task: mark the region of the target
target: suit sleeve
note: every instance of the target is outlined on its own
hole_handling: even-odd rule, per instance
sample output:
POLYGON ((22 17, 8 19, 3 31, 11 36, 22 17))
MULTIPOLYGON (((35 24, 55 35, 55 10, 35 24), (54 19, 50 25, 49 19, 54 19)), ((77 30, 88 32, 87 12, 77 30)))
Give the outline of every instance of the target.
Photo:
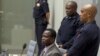
POLYGON ((94 35, 92 34, 91 33, 86 31, 81 31, 83 32, 80 32, 74 40, 74 42, 72 46, 68 51, 68 56, 79 56, 80 52, 81 54, 87 44, 88 42, 89 44, 90 39, 91 41, 90 35, 94 35))
POLYGON ((61 35, 60 37, 61 33, 60 28, 58 31, 57 37, 57 41, 56 39, 57 44, 61 44, 61 41, 60 39, 61 35))
POLYGON ((61 24, 62 25, 65 18, 64 17, 61 23, 60 27, 58 31, 56 43, 57 41, 57 44, 62 44, 61 39, 60 40, 62 32, 61 31, 61 26, 62 28, 61 24))
POLYGON ((42 8, 43 6, 43 9, 45 13, 49 12, 49 7, 47 2, 44 2, 42 8))
POLYGON ((74 40, 74 36, 70 41, 65 43, 63 46, 64 49, 69 49, 72 45, 74 40))
POLYGON ((62 35, 61 29, 63 22, 66 18, 64 17, 61 23, 60 27, 58 31, 57 38, 56 40, 57 44, 62 44, 60 37, 61 39, 61 33, 62 35))
POLYGON ((80 21, 78 18, 74 23, 73 35, 71 39, 67 42, 64 44, 63 43, 63 48, 66 49, 68 49, 72 46, 75 35, 77 31, 81 26, 80 21))

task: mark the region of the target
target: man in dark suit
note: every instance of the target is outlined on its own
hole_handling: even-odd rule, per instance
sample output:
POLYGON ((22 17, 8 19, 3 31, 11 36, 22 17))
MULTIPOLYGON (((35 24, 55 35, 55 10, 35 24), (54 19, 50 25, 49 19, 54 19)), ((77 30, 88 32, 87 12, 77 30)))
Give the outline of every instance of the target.
POLYGON ((74 38, 74 40, 73 44, 69 50, 67 50, 67 53, 63 55, 66 56, 97 56, 99 45, 99 31, 100 31, 96 23, 95 18, 97 11, 97 9, 95 5, 91 4, 88 4, 84 6, 81 10, 80 19, 82 23, 83 21, 84 25, 79 31, 78 30, 74 38))
POLYGON ((52 29, 46 29, 43 34, 42 37, 42 42, 45 46, 45 47, 41 53, 40 56, 61 56, 61 52, 59 50, 56 46, 54 42, 55 42, 56 34, 56 32, 52 29))
POLYGON ((61 23, 61 25, 58 32, 57 38, 57 42, 58 46, 65 49, 69 49, 71 46, 71 42, 69 45, 68 43, 72 38, 75 34, 77 29, 81 26, 79 25, 81 25, 79 19, 80 21, 79 16, 79 14, 77 12, 77 3, 74 1, 68 1, 66 4, 65 11, 66 9, 66 15, 63 19, 61 23))
POLYGON ((38 45, 39 52, 38 53, 39 55, 41 51, 44 47, 41 42, 42 34, 47 27, 47 26, 49 22, 49 8, 47 0, 36 0, 35 7, 33 9, 33 16, 35 19, 35 29, 36 37, 38 45))

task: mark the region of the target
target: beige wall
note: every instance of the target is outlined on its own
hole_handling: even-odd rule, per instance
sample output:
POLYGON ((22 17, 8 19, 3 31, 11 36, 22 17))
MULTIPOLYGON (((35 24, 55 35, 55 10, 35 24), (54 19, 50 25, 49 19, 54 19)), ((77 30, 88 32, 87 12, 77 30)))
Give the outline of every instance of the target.
POLYGON ((30 39, 34 39, 35 35, 34 33, 34 29, 32 28, 34 28, 33 24, 34 26, 34 21, 32 17, 32 8, 34 1, 35 0, 31 1, 33 0, 0 0, 0 2, 2 5, 1 7, 3 12, 1 17, 0 20, 0 24, 1 22, 0 27, 1 25, 0 29, 1 27, 0 31, 1 29, 0 33, 0 37, 2 48, 3 49, 7 49, 11 50, 15 49, 13 50, 17 50, 21 49, 20 50, 22 49, 22 45, 25 43, 28 43, 30 39))
POLYGON ((58 0, 60 1, 56 0, 54 2, 54 29, 57 31, 63 18, 63 10, 64 6, 63 8, 64 3, 63 5, 64 0, 58 0))

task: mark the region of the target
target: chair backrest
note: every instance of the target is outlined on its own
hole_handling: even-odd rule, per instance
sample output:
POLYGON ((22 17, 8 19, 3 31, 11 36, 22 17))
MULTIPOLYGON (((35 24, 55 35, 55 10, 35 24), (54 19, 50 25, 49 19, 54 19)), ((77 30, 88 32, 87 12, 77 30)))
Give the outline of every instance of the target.
POLYGON ((34 56, 34 53, 36 45, 37 44, 36 41, 30 40, 28 47, 27 54, 27 56, 34 56))

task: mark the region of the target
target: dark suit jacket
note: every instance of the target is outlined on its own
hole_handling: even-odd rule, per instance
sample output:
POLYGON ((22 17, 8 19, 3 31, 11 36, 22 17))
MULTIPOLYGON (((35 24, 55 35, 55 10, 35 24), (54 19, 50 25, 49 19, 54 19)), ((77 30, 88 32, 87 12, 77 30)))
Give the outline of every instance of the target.
POLYGON ((40 55, 40 56, 61 56, 61 52, 59 50, 54 43, 47 51, 45 54, 46 55, 43 55, 43 50, 40 55))
POLYGON ((61 23, 61 25, 58 31, 57 40, 56 39, 58 46, 59 44, 64 46, 62 47, 65 49, 69 49, 70 47, 72 45, 72 42, 70 46, 68 47, 66 47, 66 45, 67 45, 68 46, 68 45, 69 44, 67 44, 66 43, 70 41, 76 33, 76 30, 81 26, 79 18, 79 15, 78 14, 74 15, 69 17, 69 16, 64 17, 61 23))
POLYGON ((97 56, 99 45, 99 30, 98 26, 97 26, 95 21, 93 21, 93 22, 85 24, 77 33, 72 46, 71 47, 67 52, 68 52, 68 56, 97 56))

